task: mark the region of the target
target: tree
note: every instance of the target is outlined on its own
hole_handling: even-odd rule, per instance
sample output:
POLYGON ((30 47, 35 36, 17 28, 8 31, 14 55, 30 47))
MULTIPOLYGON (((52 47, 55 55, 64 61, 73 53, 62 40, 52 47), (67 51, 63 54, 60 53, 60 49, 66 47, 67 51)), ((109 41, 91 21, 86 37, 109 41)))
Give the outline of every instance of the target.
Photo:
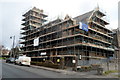
POLYGON ((0 45, 0 55, 2 55, 2 49, 5 47, 2 45, 0 45))
POLYGON ((16 47, 11 49, 10 56, 13 57, 17 57, 18 56, 20 51, 18 47, 16 45, 16 47))

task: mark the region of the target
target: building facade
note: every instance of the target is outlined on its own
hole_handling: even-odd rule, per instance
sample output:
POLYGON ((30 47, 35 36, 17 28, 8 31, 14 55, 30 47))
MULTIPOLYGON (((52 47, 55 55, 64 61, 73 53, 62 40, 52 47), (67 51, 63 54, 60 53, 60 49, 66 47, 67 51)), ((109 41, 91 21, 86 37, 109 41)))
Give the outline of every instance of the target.
POLYGON ((35 61, 35 60, 39 61, 43 61, 43 58, 52 60, 52 62, 57 63, 57 59, 61 57, 64 57, 64 65, 69 66, 73 65, 71 64, 73 63, 77 63, 77 65, 88 65, 98 63, 97 61, 98 61, 101 59, 105 59, 109 57, 112 57, 114 53, 114 49, 112 45, 113 37, 107 33, 109 33, 113 32, 105 27, 105 26, 110 24, 103 18, 107 15, 98 8, 94 9, 94 10, 79 16, 72 18, 69 16, 67 14, 64 20, 62 19, 57 18, 56 20, 49 22, 45 24, 43 23, 47 20, 43 19, 48 16, 44 14, 43 11, 39 13, 41 10, 37 9, 39 11, 36 11, 36 8, 33 8, 23 15, 25 17, 22 21, 26 21, 22 24, 24 27, 20 29, 25 31, 20 34, 24 35, 21 39, 25 40, 19 43, 23 45, 21 48, 21 53, 25 54, 28 56, 32 57, 32 60, 35 61), (34 17, 34 11, 36 15, 34 17))
POLYGON ((120 51, 120 31, 118 27, 117 29, 115 29, 113 30, 114 34, 113 33, 114 40, 113 44, 115 48, 115 56, 118 60, 119 59, 120 51))

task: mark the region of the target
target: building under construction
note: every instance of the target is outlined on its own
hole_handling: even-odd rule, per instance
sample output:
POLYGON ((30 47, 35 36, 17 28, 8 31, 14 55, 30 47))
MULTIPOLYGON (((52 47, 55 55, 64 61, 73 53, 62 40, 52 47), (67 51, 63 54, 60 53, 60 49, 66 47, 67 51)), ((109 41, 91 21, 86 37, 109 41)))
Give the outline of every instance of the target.
POLYGON ((23 41, 19 43, 22 44, 21 51, 22 49, 21 53, 23 53, 27 55, 28 56, 32 57, 32 61, 37 61, 39 62, 44 61, 49 59, 50 60, 54 63, 59 63, 60 61, 64 61, 62 62, 64 66, 71 66, 75 63, 77 63, 77 65, 88 65, 98 63, 96 62, 100 60, 98 59, 105 59, 113 56, 114 52, 114 49, 112 45, 113 37, 108 34, 113 32, 105 27, 107 26, 105 25, 109 25, 109 23, 105 18, 106 14, 98 8, 96 8, 93 10, 82 15, 72 18, 70 16, 66 15, 67 16, 63 19, 60 19, 58 18, 55 20, 45 23, 43 23, 47 21, 44 19, 48 16, 44 14, 43 10, 40 10, 34 7, 34 8, 31 9, 23 15, 24 19, 23 20, 21 20, 25 22, 21 24, 25 27, 22 27, 21 30, 25 32, 20 33, 23 35, 20 39, 24 40, 23 41))

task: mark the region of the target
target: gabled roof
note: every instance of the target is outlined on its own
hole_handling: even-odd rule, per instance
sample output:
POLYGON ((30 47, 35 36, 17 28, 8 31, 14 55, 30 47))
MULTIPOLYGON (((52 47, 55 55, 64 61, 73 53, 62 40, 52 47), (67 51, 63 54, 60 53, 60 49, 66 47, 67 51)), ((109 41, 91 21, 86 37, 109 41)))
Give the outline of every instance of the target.
POLYGON ((72 18, 78 22, 76 23, 81 22, 87 23, 87 19, 92 15, 93 11, 94 10, 91 11, 86 13, 78 16, 74 18, 72 18))
POLYGON ((65 20, 66 19, 70 19, 71 17, 67 14, 64 19, 65 20))

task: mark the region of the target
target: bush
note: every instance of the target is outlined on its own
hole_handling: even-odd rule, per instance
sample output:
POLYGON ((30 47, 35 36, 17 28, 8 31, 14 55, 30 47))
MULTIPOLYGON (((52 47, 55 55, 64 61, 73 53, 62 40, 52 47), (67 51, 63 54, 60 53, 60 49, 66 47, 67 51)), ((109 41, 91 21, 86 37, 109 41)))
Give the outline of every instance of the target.
POLYGON ((31 65, 35 65, 40 66, 49 67, 59 69, 60 67, 60 65, 59 64, 55 64, 48 61, 44 62, 37 62, 31 61, 31 65))
POLYGON ((79 71, 90 71, 91 70, 91 66, 80 66, 82 67, 77 70, 79 71))

